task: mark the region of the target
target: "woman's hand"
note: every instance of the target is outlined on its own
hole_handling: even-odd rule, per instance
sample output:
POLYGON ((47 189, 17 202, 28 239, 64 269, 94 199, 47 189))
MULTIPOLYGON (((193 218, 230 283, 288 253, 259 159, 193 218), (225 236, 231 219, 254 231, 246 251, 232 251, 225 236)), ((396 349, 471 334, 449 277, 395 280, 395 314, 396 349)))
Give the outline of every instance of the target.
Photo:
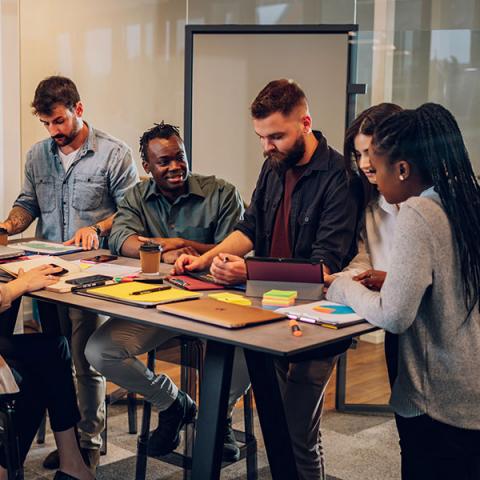
POLYGON ((53 274, 59 272, 63 269, 60 267, 53 267, 49 265, 42 265, 25 272, 21 269, 19 269, 18 278, 12 282, 12 284, 16 282, 23 292, 24 293, 35 291, 46 287, 55 283, 60 279, 53 274))
POLYGON ((382 287, 386 277, 386 272, 370 269, 354 277, 353 276, 353 280, 358 281, 368 288, 372 290, 379 291, 382 287))
POLYGON ((233 255, 220 253, 219 255, 214 258, 211 266, 210 271, 214 278, 216 283, 231 285, 239 283, 244 283, 246 280, 246 267, 245 260, 241 257, 233 255))

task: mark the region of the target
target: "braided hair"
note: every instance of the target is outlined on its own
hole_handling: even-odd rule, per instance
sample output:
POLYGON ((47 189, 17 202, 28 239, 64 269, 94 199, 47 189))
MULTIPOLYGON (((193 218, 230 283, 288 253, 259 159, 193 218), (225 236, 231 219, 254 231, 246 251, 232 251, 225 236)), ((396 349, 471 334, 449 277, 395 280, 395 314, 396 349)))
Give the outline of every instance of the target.
POLYGON ((141 156, 142 161, 148 163, 147 153, 148 145, 151 140, 155 138, 168 139, 173 136, 177 136, 182 143, 183 141, 180 135, 179 127, 164 123, 163 119, 160 124, 154 123, 154 126, 142 134, 139 141, 140 143, 139 151, 141 156))
POLYGON ((374 132, 373 145, 377 154, 386 155, 391 163, 403 159, 415 166, 425 182, 433 185, 440 198, 451 225, 459 253, 465 304, 469 316, 479 301, 480 287, 480 187, 475 175, 458 125, 453 115, 439 104, 427 103, 414 110, 407 110, 398 113, 384 120, 374 132))
POLYGON ((344 142, 344 152, 345 168, 350 179, 358 172, 362 185, 364 204, 364 208, 372 200, 376 198, 378 194, 378 189, 369 183, 365 175, 358 167, 358 160, 354 143, 356 136, 362 134, 369 136, 373 136, 374 130, 384 119, 393 114, 402 111, 401 106, 391 103, 380 103, 365 110, 358 115, 346 131, 344 142))

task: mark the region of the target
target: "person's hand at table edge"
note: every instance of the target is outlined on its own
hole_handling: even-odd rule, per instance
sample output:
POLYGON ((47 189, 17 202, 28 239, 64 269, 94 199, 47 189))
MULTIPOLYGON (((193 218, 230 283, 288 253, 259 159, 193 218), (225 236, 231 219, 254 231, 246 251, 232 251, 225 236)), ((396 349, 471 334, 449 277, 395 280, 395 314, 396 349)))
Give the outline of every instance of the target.
POLYGON ((81 246, 83 250, 99 249, 99 238, 96 230, 92 225, 87 227, 82 227, 76 231, 74 237, 63 243, 65 246, 69 246, 73 245, 77 246, 81 246))
POLYGON ((245 282, 247 277, 246 272, 246 266, 244 258, 234 255, 221 253, 214 258, 210 268, 210 272, 214 278, 216 283, 227 285, 232 285, 245 282))

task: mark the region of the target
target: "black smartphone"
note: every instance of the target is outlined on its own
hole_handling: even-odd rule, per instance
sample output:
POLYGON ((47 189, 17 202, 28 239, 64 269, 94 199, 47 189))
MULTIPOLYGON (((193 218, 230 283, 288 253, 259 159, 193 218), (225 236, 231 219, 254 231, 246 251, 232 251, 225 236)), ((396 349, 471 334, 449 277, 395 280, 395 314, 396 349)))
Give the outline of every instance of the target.
POLYGON ((88 285, 93 283, 106 281, 110 280, 114 277, 103 275, 97 274, 99 275, 92 275, 80 278, 73 279, 69 280, 66 281, 66 283, 78 286, 88 285))
POLYGON ((80 261, 87 263, 103 263, 111 261, 116 260, 118 257, 114 255, 96 255, 96 256, 83 259, 80 261))
POLYGON ((58 276, 62 276, 67 273, 68 273, 68 270, 58 265, 52 264, 48 264, 52 267, 57 268, 61 268, 61 271, 53 273, 50 275, 58 276))

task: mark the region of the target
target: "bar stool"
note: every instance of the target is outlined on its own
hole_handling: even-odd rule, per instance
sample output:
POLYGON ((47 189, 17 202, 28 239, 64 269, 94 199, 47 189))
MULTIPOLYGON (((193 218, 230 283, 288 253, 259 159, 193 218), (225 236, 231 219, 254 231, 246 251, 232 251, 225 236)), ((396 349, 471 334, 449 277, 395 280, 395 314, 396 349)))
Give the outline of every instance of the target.
MULTIPOLYGON (((197 338, 184 336, 174 338, 165 344, 157 351, 153 350, 148 353, 147 367, 154 372, 156 358, 163 355, 167 352, 176 352, 176 359, 169 358, 169 362, 181 365, 181 388, 193 399, 197 399, 197 385, 200 392, 204 361, 204 343, 197 338), (180 350, 180 358, 177 357, 180 350)), ((257 443, 254 435, 252 395, 250 388, 243 398, 244 406, 244 431, 234 430, 236 439, 240 444, 240 460, 246 459, 247 475, 247 480, 257 480, 257 443)), ((184 468, 184 480, 191 479, 192 458, 195 423, 184 426, 184 444, 183 453, 173 452, 163 456, 155 458, 170 464, 184 468)), ((144 401, 141 429, 137 444, 136 480, 145 480, 146 472, 148 440, 150 428, 151 408, 150 402, 144 401)), ((235 462, 223 462, 222 468, 235 462)))

